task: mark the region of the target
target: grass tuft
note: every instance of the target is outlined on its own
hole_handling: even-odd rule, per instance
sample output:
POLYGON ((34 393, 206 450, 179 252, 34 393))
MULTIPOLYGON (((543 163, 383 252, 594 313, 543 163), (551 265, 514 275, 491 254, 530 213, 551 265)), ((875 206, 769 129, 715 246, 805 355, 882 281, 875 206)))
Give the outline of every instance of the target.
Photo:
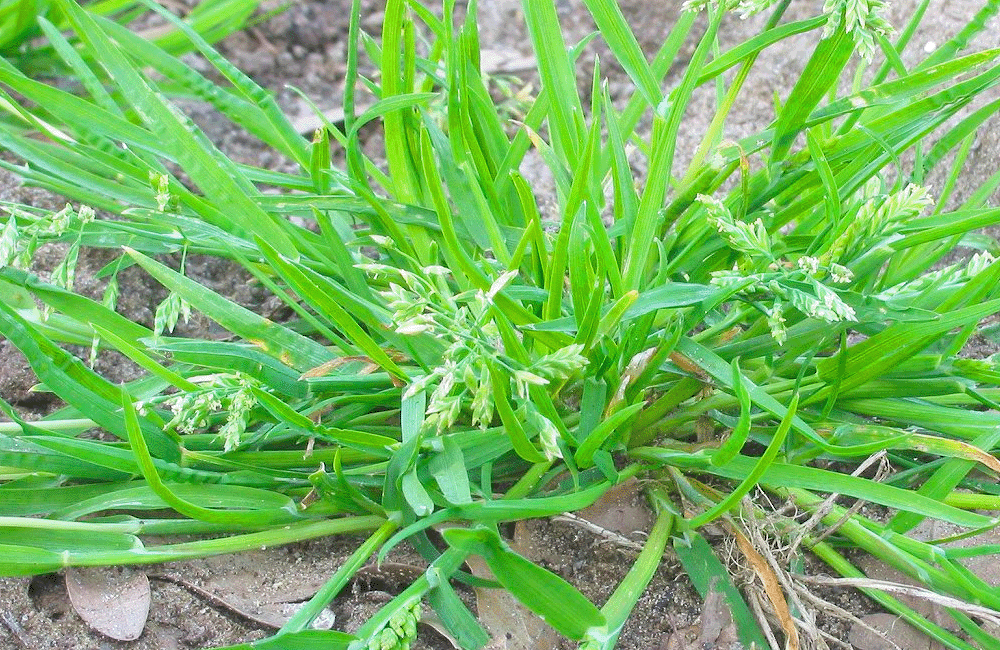
POLYGON ((64 195, 80 207, 55 212, 7 204, 0 236, 0 333, 22 350, 43 386, 66 402, 66 408, 30 424, 5 402, 0 428, 0 575, 31 575, 73 566, 162 562, 357 531, 371 535, 319 593, 271 640, 233 648, 408 648, 424 600, 463 647, 481 648, 489 637, 451 588, 465 557, 480 554, 505 589, 562 634, 588 648, 612 648, 670 540, 703 595, 722 593, 745 645, 801 640, 777 578, 793 570, 762 550, 759 520, 770 516, 769 534, 809 549, 844 578, 862 578, 841 550, 863 548, 947 600, 961 636, 919 615, 870 582, 851 582, 948 648, 987 647, 985 623, 1000 610, 996 590, 961 565, 974 550, 957 554, 907 534, 927 517, 976 531, 994 527, 1000 423, 1000 372, 996 360, 961 357, 972 334, 1000 309, 998 244, 984 229, 1000 222, 992 197, 1000 177, 989 178, 958 208, 946 208, 973 138, 997 107, 981 99, 1000 82, 1000 50, 964 51, 1000 5, 992 1, 953 39, 925 58, 906 49, 916 22, 893 38, 880 1, 826 2, 822 15, 793 23, 784 19, 787 1, 691 2, 658 54, 645 53, 613 0, 586 0, 601 39, 637 89, 628 102, 613 102, 598 71, 588 97, 577 93, 579 48, 565 42, 554 0, 524 2, 542 86, 517 122, 495 101, 480 65, 475 4, 461 21, 446 0, 442 18, 417 2, 388 1, 380 39, 360 34, 360 2, 352 8, 344 130, 329 123, 310 140, 298 136, 273 99, 208 45, 221 28, 209 18, 233 3, 203 3, 185 24, 144 0, 173 27, 170 35, 146 41, 106 17, 101 6, 57 0, 47 18, 22 0, 0 4, 1 145, 25 165, 0 161, 26 181, 64 195), (560 577, 512 551, 497 524, 579 510, 635 475, 645 478, 657 521, 630 573, 601 609, 560 577), (409 538, 427 557, 429 569, 352 635, 308 630, 308 625, 369 558, 409 538), (811 34, 816 49, 767 128, 737 142, 726 138, 725 122, 761 52, 797 34, 811 34), (230 161, 168 98, 167 86, 194 94, 298 167, 280 174, 230 161), (295 314, 279 324, 247 310, 163 262, 166 254, 211 256, 243 267, 295 314), (764 581, 779 627, 758 619, 699 528, 721 523, 764 581), (134 263, 169 290, 150 330, 116 314, 117 273, 134 263), (700 85, 717 85, 718 111, 686 170, 677 165, 677 138, 700 85), (120 250, 100 303, 73 293, 75 263, 85 245, 120 250), (120 352, 147 371, 139 380, 115 386, 60 346, 63 342, 120 352), (80 82, 77 95, 21 71, 24 38, 47 38, 33 47, 80 82), (730 13, 771 12, 761 34, 722 52, 719 34, 730 13), (521 163, 535 152, 554 178, 556 210, 543 210, 521 163), (30 272, 33 252, 47 242, 67 243, 67 257, 47 283, 30 272), (194 310, 231 333, 226 341, 176 336, 173 327, 194 310), (892 517, 876 522, 827 498, 831 493, 886 507, 892 517), (225 80, 212 84, 175 56, 193 47, 225 80), (891 468, 879 481, 851 473, 876 454, 891 468), (686 38, 694 51, 672 88, 666 73, 686 38), (800 520, 765 510, 761 492, 796 505, 800 520), (374 154, 362 145, 362 128, 380 130, 386 149, 374 154), (200 541, 154 545, 157 535, 204 534, 200 541), (947 180, 938 198, 924 184, 936 167, 947 180), (444 527, 445 551, 423 541, 431 526, 444 527), (356 113, 363 86, 373 94, 370 109, 356 113), (636 182, 632 164, 642 156, 649 172, 636 182), (363 50, 377 76, 361 77, 363 50), (704 28, 694 28, 697 8, 708 12, 704 28))

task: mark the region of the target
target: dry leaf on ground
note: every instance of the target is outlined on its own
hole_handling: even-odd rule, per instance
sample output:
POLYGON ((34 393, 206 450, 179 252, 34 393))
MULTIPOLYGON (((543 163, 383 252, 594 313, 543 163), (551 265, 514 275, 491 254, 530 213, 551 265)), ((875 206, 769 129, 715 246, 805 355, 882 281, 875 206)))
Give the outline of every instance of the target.
POLYGON ((643 493, 641 483, 633 478, 610 489, 592 505, 576 513, 576 515, 603 529, 632 539, 635 532, 646 533, 652 528, 654 517, 643 493))
POLYGON ((677 629, 661 643, 659 650, 718 650, 739 647, 738 634, 729 608, 722 593, 713 588, 708 593, 703 604, 701 617, 695 625, 677 629))
POLYGON ((70 601, 77 614, 93 629, 110 638, 122 641, 131 641, 139 638, 145 626, 151 602, 149 582, 146 574, 117 568, 70 568, 65 571, 65 582, 70 601))

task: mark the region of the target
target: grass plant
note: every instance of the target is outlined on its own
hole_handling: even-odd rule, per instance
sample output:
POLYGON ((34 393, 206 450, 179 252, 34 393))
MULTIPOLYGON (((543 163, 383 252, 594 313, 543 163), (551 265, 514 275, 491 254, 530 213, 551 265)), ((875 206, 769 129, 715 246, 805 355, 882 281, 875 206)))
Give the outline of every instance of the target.
POLYGON ((1000 210, 990 205, 1000 172, 953 209, 949 200, 972 140, 997 106, 983 97, 1000 81, 1000 50, 968 51, 968 44, 1000 7, 992 0, 955 37, 908 66, 909 40, 929 2, 894 36, 877 0, 828 0, 816 18, 787 21, 788 0, 690 3, 657 53, 643 52, 614 0, 586 0, 598 33, 636 88, 624 106, 612 102, 598 62, 589 94, 576 90, 583 43, 565 43, 554 0, 526 0, 523 11, 537 57, 540 89, 517 123, 498 107, 480 67, 475 1, 461 21, 448 0, 440 14, 414 0, 387 0, 381 38, 361 35, 359 2, 353 2, 344 126, 327 123, 310 142, 297 134, 272 97, 219 55, 199 33, 148 0, 135 5, 161 13, 227 80, 212 83, 163 48, 68 0, 53 0, 77 47, 45 31, 88 92, 73 95, 0 62, 0 106, 11 115, 0 131, 0 145, 24 163, 0 165, 75 202, 60 212, 8 204, 0 241, 0 333, 22 350, 40 382, 68 406, 33 423, 0 402, 10 421, 0 427, 0 575, 36 575, 69 566, 155 563, 359 531, 370 536, 275 638, 233 648, 407 648, 421 600, 432 606, 462 647, 481 648, 489 637, 453 590, 465 556, 482 555, 502 587, 584 648, 609 648, 670 544, 701 590, 723 589, 746 647, 785 635, 786 648, 816 642, 798 629, 780 585, 768 592, 780 629, 763 630, 699 528, 723 523, 767 584, 776 571, 754 561, 754 530, 767 517, 772 535, 808 548, 844 577, 860 576, 843 551, 859 547, 938 593, 982 609, 948 608, 962 634, 955 634, 868 585, 865 591, 949 648, 994 647, 981 612, 1000 612, 1000 592, 963 567, 963 559, 997 551, 987 545, 958 551, 907 534, 927 517, 977 531, 997 524, 1000 373, 996 360, 961 358, 969 338, 1000 308, 998 243, 980 230, 1000 222, 1000 210), (579 510, 631 476, 644 478, 658 519, 630 573, 601 609, 557 575, 510 551, 497 524, 579 510), (428 559, 427 572, 352 635, 309 630, 309 623, 364 563, 406 539, 428 559), (816 50, 767 129, 739 141, 725 139, 725 123, 761 50, 803 33, 813 35, 816 50), (166 98, 163 86, 182 87, 298 166, 296 172, 277 172, 232 162, 166 98), (295 312, 288 322, 271 322, 190 279, 172 262, 196 254, 239 265, 295 312), (150 329, 116 313, 117 272, 137 264, 170 291, 150 329), (718 86, 718 113, 686 169, 678 163, 676 143, 694 92, 706 83, 718 86), (86 245, 120 250, 101 302, 73 293, 75 260, 86 245), (120 352, 147 371, 143 378, 117 386, 62 348, 63 342, 120 352), (718 30, 729 11, 771 14, 759 36, 721 51, 718 30), (531 149, 543 159, 555 182, 556 213, 543 213, 521 163, 531 149), (231 333, 226 341, 172 336, 176 322, 194 310, 231 333), (47 282, 30 272, 32 253, 47 241, 67 244, 66 258, 47 282), (887 508, 892 517, 876 522, 825 498, 833 493, 887 508), (752 496, 764 492, 793 503, 811 523, 769 512, 752 496), (851 473, 876 454, 893 469, 879 481, 851 473), (685 41, 697 43, 677 84, 664 83, 685 41), (361 146, 367 128, 384 136, 384 161, 361 146), (923 185, 928 174, 950 163, 938 196, 923 185), (198 534, 196 542, 157 543, 158 535, 198 534), (377 101, 358 115, 355 93, 365 90, 377 101), (649 173, 637 180, 630 163, 643 156, 649 173), (432 527, 443 531, 444 551, 427 536, 432 527), (379 73, 362 78, 362 52, 379 73), (332 151, 343 152, 344 168, 332 166, 332 151))

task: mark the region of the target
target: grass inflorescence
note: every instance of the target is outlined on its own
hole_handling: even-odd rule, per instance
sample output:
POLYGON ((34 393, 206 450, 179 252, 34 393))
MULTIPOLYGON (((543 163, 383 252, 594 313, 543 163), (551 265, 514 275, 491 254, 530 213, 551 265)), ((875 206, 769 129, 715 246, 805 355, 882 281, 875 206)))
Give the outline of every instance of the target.
POLYGON ((362 531, 370 536, 305 607, 263 648, 407 647, 423 600, 464 647, 481 647, 489 638, 450 585, 469 555, 481 556, 503 588, 583 648, 610 648, 670 543, 701 591, 723 590, 745 645, 784 636, 789 648, 813 642, 790 618, 808 616, 777 580, 791 558, 764 552, 763 531, 788 548, 808 548, 845 578, 863 577, 842 550, 860 547, 952 602, 956 633, 911 610, 874 583, 852 583, 949 648, 990 647, 986 613, 1000 611, 1000 595, 961 563, 991 546, 956 551, 906 535, 928 517, 975 531, 996 525, 999 423, 1000 371, 995 360, 961 358, 970 336, 1000 308, 997 242, 979 231, 1000 221, 1000 210, 987 204, 1000 179, 990 177, 959 206, 945 209, 974 136, 996 107, 978 99, 1000 81, 1000 50, 966 51, 1000 4, 989 1, 956 37, 908 66, 902 57, 927 1, 896 37, 876 0, 828 1, 813 19, 786 21, 787 1, 691 2, 658 53, 643 52, 614 0, 586 0, 598 34, 636 88, 628 102, 613 103, 597 64, 591 93, 577 92, 579 45, 565 42, 554 0, 525 1, 524 16, 536 53, 540 89, 514 122, 480 67, 475 2, 459 21, 450 0, 439 15, 417 1, 387 0, 381 38, 361 35, 359 2, 353 3, 344 125, 326 123, 310 142, 299 135, 271 96, 216 52, 198 31, 147 0, 137 3, 162 15, 226 80, 217 84, 178 60, 166 45, 148 41, 70 0, 52 2, 72 41, 37 17, 56 55, 82 83, 76 95, 0 62, 0 144, 25 164, 0 164, 78 204, 58 212, 8 204, 0 238, 0 332, 24 353, 43 386, 66 402, 66 408, 32 423, 3 401, 9 421, 0 426, 0 575, 27 575, 86 565, 155 563, 362 531), (601 609, 561 578, 510 550, 497 524, 579 510, 631 477, 643 477, 657 519, 631 572, 601 609), (429 569, 352 635, 308 630, 309 623, 369 559, 406 539, 427 557, 429 569), (761 51, 797 34, 813 34, 816 49, 768 128, 738 141, 724 139, 725 121, 761 51), (168 98, 168 89, 197 96, 298 167, 280 174, 229 160, 168 98), (208 254, 243 268, 292 310, 289 321, 273 322, 200 285, 163 259, 208 254), (720 523, 764 581, 779 626, 758 622, 699 528, 720 523), (117 272, 137 264, 170 291, 149 329, 116 313, 117 272), (679 165, 676 145, 693 95, 704 84, 717 84, 719 110, 686 168, 679 165), (74 263, 85 245, 120 250, 101 303, 73 292, 74 263), (139 380, 116 386, 60 345, 118 351, 146 371, 139 380), (760 35, 722 52, 717 34, 727 11, 771 13, 760 35), (556 211, 542 210, 521 164, 531 150, 543 160, 554 181, 556 211), (66 242, 67 258, 46 283, 29 271, 33 251, 46 242, 66 242), (225 341, 174 336, 176 323, 195 310, 230 332, 225 341), (885 507, 890 516, 877 522, 828 498, 832 493, 885 507), (697 43, 677 84, 663 82, 686 40, 697 43), (797 515, 770 511, 752 497, 762 492, 795 505, 797 515), (362 146, 363 128, 384 136, 384 160, 362 146), (953 158, 940 194, 930 192, 924 179, 953 158), (876 481, 860 472, 874 455, 891 468, 876 481), (359 115, 354 91, 364 86, 376 101, 359 115), (158 535, 199 534, 194 542, 154 544, 158 535), (648 173, 636 179, 631 162, 644 155, 648 173), (362 78, 362 51, 378 74, 362 78), (426 534, 442 529, 443 552, 426 534))

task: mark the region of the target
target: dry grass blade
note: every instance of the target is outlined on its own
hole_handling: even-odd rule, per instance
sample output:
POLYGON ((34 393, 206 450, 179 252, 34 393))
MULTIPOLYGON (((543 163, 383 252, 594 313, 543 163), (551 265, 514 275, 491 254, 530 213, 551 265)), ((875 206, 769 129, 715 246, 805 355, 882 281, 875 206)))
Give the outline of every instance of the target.
POLYGON ((755 547, 753 543, 738 529, 732 527, 730 532, 734 535, 737 546, 744 557, 760 580, 772 608, 778 619, 785 636, 786 647, 790 650, 798 650, 800 646, 798 631, 788 606, 782 587, 781 582, 768 561, 755 547))
POLYGON ((952 598, 921 587, 867 578, 835 578, 823 576, 799 576, 800 580, 811 584, 872 589, 915 597, 941 606, 955 609, 977 617, 994 625, 1000 626, 1000 612, 990 608, 952 598))

